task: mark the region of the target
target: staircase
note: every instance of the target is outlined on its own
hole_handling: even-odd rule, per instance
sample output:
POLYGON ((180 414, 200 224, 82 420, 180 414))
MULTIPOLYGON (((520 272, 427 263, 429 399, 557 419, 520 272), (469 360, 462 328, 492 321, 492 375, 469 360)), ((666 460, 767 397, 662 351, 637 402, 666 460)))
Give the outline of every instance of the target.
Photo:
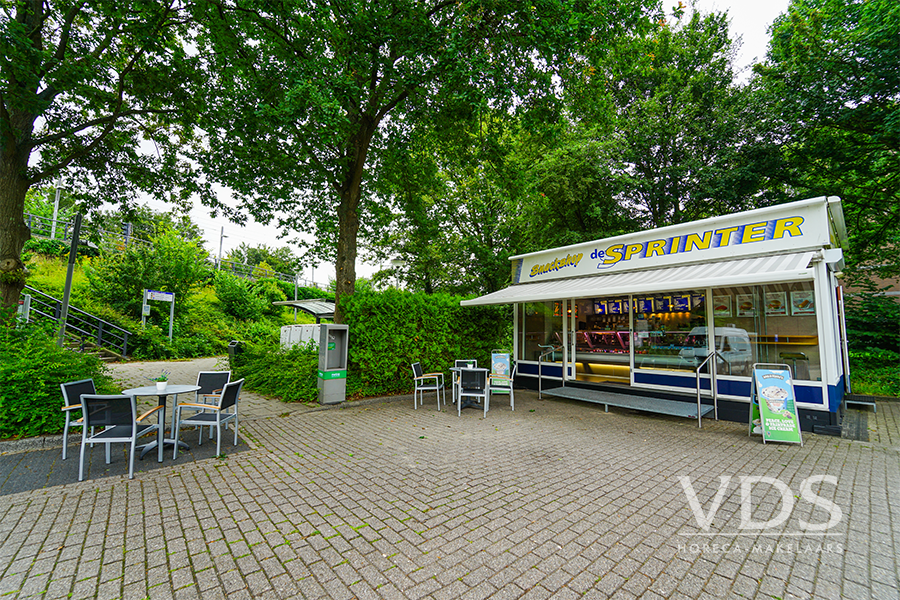
MULTIPOLYGON (((68 311, 64 341, 65 346, 76 351, 95 354, 103 360, 126 360, 129 337, 132 333, 87 312, 70 305, 68 311)), ((29 315, 29 321, 48 320, 58 324, 62 309, 62 301, 26 284, 24 292, 31 295, 29 315)))

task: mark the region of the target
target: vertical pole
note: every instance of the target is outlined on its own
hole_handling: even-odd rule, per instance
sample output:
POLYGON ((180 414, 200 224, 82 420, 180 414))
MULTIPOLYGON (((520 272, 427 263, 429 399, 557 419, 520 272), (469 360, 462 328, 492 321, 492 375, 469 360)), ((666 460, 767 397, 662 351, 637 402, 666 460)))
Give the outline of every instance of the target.
POLYGON ((144 288, 142 296, 142 300, 141 319, 142 329, 145 329, 146 325, 147 309, 145 308, 147 305, 148 290, 144 288))
POLYGON ((217 264, 217 270, 219 269, 221 264, 222 258, 223 247, 224 233, 224 227, 222 225, 220 235, 220 245, 217 264))
MULTIPOLYGON (((298 283, 300 275, 299 273, 295 273, 294 280, 294 301, 298 300, 298 283)), ((294 323, 296 323, 297 317, 297 309, 295 305, 293 313, 294 313, 294 323)))
POLYGON ((67 319, 74 267, 77 251, 82 217, 80 212, 75 215, 75 221, 70 248, 66 280, 59 322, 60 327, 57 345, 63 347, 67 319))
POLYGON ((55 239, 56 230, 60 198, 60 194, 61 174, 60 174, 57 179, 55 194, 53 213, 51 225, 50 239, 52 240, 55 239))
POLYGON ((173 338, 174 311, 175 303, 175 297, 173 292, 172 299, 170 308, 169 331, 169 338, 171 342, 173 338))

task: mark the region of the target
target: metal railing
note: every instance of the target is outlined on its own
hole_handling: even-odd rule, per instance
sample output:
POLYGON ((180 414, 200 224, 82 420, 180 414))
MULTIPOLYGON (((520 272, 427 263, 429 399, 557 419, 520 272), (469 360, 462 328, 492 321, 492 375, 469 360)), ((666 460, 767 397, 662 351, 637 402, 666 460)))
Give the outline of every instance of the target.
MULTIPOLYGON (((83 352, 88 343, 117 354, 122 357, 127 356, 128 344, 129 337, 132 333, 83 310, 70 306, 66 323, 66 334, 80 339, 80 345, 79 350, 83 352)), ((62 301, 26 284, 25 289, 31 296, 29 320, 35 320, 35 316, 58 323, 62 309, 62 301)))
MULTIPOLYGON (((539 399, 542 399, 542 366, 545 357, 562 350, 562 346, 546 345, 537 344, 539 348, 547 348, 549 349, 539 355, 538 359, 539 367, 539 399)), ((563 386, 565 382, 565 364, 562 369, 564 369, 563 386)))
MULTIPOLYGON (((702 419, 701 405, 700 370, 714 357, 718 357, 725 361, 724 357, 716 351, 712 351, 698 366, 695 372, 696 377, 698 422, 698 428, 702 428, 701 417, 702 419)), ((711 395, 713 402, 715 420, 718 420, 717 391, 717 384, 716 377, 717 365, 713 363, 710 370, 711 395)))

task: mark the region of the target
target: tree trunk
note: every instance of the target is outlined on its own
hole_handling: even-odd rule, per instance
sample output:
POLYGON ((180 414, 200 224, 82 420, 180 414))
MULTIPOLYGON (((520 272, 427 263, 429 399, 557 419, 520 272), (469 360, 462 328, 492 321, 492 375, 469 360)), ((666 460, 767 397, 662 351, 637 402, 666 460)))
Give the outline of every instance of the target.
POLYGON ((343 323, 343 312, 340 306, 341 299, 354 293, 356 276, 357 238, 360 224, 359 213, 361 194, 361 184, 368 149, 378 123, 363 116, 359 131, 351 143, 348 164, 348 169, 344 182, 339 188, 340 202, 338 209, 338 237, 336 253, 335 323, 343 323))
POLYGON ((21 156, 22 152, 14 147, 10 148, 4 143, 3 151, 0 157, 0 302, 7 307, 15 306, 18 302, 20 294, 25 284, 25 269, 21 257, 24 244, 31 236, 30 231, 24 220, 24 203, 29 184, 25 177, 27 159, 21 156))

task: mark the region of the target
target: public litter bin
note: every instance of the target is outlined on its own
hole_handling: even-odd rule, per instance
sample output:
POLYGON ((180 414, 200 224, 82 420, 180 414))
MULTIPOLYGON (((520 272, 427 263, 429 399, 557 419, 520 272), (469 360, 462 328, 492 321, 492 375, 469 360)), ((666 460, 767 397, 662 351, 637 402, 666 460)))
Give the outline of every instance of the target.
POLYGON ((232 340, 228 345, 229 364, 231 370, 235 375, 237 371, 237 358, 243 351, 242 341, 232 340))
POLYGON ((332 324, 321 324, 319 331, 319 361, 317 382, 319 403, 324 405, 329 404, 337 404, 345 401, 346 389, 348 345, 349 329, 348 325, 332 324))

